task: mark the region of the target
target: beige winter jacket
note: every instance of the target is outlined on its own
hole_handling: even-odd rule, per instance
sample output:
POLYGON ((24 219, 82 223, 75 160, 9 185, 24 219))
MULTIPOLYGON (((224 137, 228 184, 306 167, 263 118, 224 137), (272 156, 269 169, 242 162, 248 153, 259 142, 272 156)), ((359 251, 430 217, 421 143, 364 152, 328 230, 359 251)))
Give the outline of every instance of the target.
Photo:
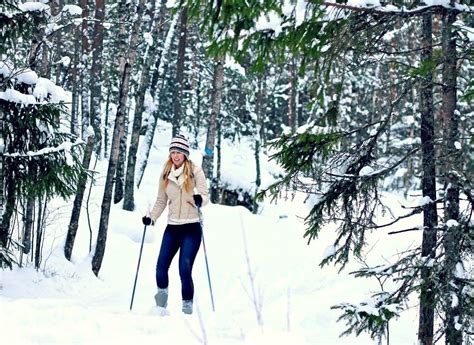
POLYGON ((189 193, 179 187, 177 183, 170 177, 166 188, 164 191, 159 183, 158 196, 150 214, 150 217, 154 224, 168 205, 168 224, 183 224, 199 222, 198 211, 193 199, 193 194, 200 194, 203 200, 202 206, 206 205, 209 201, 206 179, 202 168, 194 165, 193 174, 193 191, 189 193))

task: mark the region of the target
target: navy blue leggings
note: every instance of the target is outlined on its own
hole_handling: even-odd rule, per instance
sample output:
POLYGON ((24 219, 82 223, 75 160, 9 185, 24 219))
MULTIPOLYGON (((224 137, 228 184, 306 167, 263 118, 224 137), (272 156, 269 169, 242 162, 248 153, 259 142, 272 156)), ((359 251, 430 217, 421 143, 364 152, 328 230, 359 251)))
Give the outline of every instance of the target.
POLYGON ((167 288, 169 284, 168 271, 172 261, 178 250, 180 250, 179 259, 179 271, 182 287, 182 300, 192 300, 194 295, 194 287, 192 277, 192 269, 194 261, 199 249, 201 241, 202 231, 200 223, 189 223, 191 224, 173 225, 168 224, 164 232, 156 268, 156 283, 159 288, 167 288))

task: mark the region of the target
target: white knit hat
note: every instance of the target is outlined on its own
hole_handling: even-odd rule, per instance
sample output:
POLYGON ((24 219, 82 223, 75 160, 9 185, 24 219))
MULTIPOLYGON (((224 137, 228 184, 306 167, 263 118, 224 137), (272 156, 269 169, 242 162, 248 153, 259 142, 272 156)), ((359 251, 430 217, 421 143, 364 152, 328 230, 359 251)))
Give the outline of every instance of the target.
POLYGON ((190 151, 189 150, 190 146, 189 142, 187 138, 180 134, 177 135, 177 136, 172 139, 170 145, 169 150, 170 154, 173 151, 181 152, 182 153, 189 159, 189 155, 190 151))

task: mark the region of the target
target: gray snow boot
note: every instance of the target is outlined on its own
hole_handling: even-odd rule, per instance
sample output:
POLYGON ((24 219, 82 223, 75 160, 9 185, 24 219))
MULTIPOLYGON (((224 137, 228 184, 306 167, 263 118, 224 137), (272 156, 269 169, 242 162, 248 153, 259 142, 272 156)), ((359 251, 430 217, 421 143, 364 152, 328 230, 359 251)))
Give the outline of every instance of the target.
POLYGON ((182 311, 183 313, 188 314, 192 314, 193 310, 193 300, 183 300, 182 311))
POLYGON ((166 308, 167 304, 168 296, 168 288, 163 288, 165 289, 158 288, 158 292, 156 293, 154 297, 155 297, 156 305, 159 307, 166 308))

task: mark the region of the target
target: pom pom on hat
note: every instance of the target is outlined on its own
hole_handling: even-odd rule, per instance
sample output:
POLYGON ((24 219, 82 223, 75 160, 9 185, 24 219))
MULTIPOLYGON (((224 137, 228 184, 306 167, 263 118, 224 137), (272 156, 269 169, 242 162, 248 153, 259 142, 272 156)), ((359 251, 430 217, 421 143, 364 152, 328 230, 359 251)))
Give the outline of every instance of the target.
POLYGON ((172 151, 176 151, 182 153, 189 159, 190 150, 190 145, 188 139, 179 133, 177 136, 172 139, 170 145, 169 150, 170 154, 172 151))

